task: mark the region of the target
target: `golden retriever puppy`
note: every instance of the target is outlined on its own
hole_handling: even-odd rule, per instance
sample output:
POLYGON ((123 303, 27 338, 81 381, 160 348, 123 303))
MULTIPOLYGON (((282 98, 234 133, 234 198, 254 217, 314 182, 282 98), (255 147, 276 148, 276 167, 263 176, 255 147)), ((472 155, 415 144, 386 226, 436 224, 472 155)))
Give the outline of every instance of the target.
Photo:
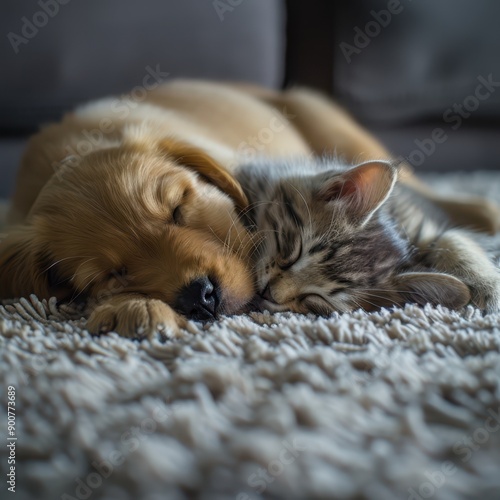
POLYGON ((298 133, 272 108, 241 92, 209 83, 175 82, 157 90, 140 103, 126 99, 107 99, 81 107, 57 124, 48 126, 31 139, 23 159, 10 217, 13 224, 0 246, 0 298, 15 297, 36 293, 40 298, 53 296, 66 301, 88 298, 93 305, 88 326, 93 333, 114 330, 126 336, 149 336, 166 329, 171 332, 185 325, 185 317, 202 321, 239 311, 252 298, 254 291, 249 255, 253 244, 237 215, 247 204, 245 195, 228 170, 235 161, 239 144, 272 121, 281 120, 283 128, 277 138, 266 147, 267 153, 279 155, 308 153, 307 146, 298 133))
MULTIPOLYGON (((0 299, 36 294, 43 299, 53 296, 66 301, 87 299, 90 309, 88 328, 93 333, 116 331, 125 336, 151 338, 159 333, 174 335, 187 319, 207 320, 241 311, 254 295, 254 276, 250 257, 254 244, 238 217, 248 201, 231 173, 242 158, 254 153, 271 157, 300 156, 336 151, 349 159, 389 158, 388 152, 332 102, 309 91, 297 90, 282 93, 244 85, 229 85, 191 81, 174 81, 155 89, 139 102, 126 96, 104 99, 78 108, 59 123, 47 126, 30 140, 21 165, 10 214, 11 226, 0 245, 0 299)), ((465 217, 479 229, 496 230, 497 208, 481 200, 460 201, 441 199, 422 185, 426 195, 438 201, 462 223, 465 217)), ((416 179, 408 173, 407 182, 417 184, 416 179)))

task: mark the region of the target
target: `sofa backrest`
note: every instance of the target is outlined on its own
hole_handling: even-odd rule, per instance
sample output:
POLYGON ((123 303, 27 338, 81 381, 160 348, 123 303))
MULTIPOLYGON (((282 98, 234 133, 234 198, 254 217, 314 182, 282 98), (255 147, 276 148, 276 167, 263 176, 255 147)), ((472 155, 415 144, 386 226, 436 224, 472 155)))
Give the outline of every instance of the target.
POLYGON ((500 118, 500 30, 497 23, 500 18, 500 2, 493 0, 382 0, 359 0, 338 4, 335 16, 335 40, 334 93, 365 123, 379 126, 441 118, 446 111, 455 104, 473 108, 472 120, 500 118), (484 80, 497 82, 498 87, 486 88, 476 98, 476 89, 484 80))
POLYGON ((14 132, 32 129, 40 123, 55 119, 64 111, 83 101, 111 94, 121 93, 142 85, 144 80, 189 77, 251 81, 273 87, 282 84, 284 57, 284 6, 282 0, 110 0, 88 1, 66 0, 24 0, 20 2, 9 2, 0 18, 1 32, 5 34, 0 47, 2 74, 0 81, 0 131, 14 132))

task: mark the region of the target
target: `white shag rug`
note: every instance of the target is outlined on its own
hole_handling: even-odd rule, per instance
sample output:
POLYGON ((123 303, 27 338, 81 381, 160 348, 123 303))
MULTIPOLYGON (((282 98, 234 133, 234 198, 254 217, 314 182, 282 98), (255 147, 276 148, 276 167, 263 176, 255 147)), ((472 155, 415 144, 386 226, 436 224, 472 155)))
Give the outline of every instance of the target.
MULTIPOLYGON (((485 315, 471 307, 456 312, 441 308, 408 306, 369 314, 359 311, 326 319, 309 316, 261 313, 227 318, 205 329, 194 324, 197 333, 164 343, 126 340, 114 334, 91 338, 78 311, 33 298, 0 307, 0 375, 2 385, 0 467, 1 474, 0 499, 90 500, 273 499, 500 499, 500 315, 485 315), (17 441, 7 441, 7 386, 15 387, 16 416, 14 433, 17 441), (7 473, 11 442, 15 443, 15 495, 8 492, 7 473)), ((443 190, 483 193, 500 202, 500 173, 432 177, 433 184, 443 190)), ((491 241, 500 252, 500 237, 491 241)))

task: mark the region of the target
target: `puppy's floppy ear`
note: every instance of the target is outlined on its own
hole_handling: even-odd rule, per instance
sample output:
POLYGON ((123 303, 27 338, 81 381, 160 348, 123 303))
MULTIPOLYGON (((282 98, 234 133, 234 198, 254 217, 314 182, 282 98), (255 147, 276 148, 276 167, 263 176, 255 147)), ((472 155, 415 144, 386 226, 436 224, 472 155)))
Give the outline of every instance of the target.
POLYGON ((177 162, 195 171, 201 176, 230 196, 240 210, 244 210, 248 205, 248 200, 240 185, 236 180, 225 168, 220 165, 202 149, 182 141, 175 139, 168 138, 162 140, 160 144, 161 149, 177 162))
POLYGON ((14 228, 5 235, 0 242, 0 299, 13 298, 25 296, 35 292, 37 295, 46 296, 47 289, 45 281, 40 275, 40 269, 36 266, 35 261, 36 261, 34 248, 35 244, 35 232, 32 226, 27 225, 14 228))
POLYGON ((71 291, 69 286, 58 276, 56 266, 52 266, 45 251, 37 246, 34 227, 29 225, 12 228, 0 241, 0 299, 25 297, 33 293, 40 298, 48 298, 55 296, 59 299, 66 298, 71 291))
POLYGON ((366 223, 371 217, 386 200, 391 192, 397 179, 397 170, 390 163, 383 161, 370 161, 357 166, 343 173, 333 172, 333 175, 329 173, 324 181, 324 174, 320 174, 322 183, 319 193, 320 198, 327 202, 340 201, 344 203, 347 209, 346 215, 350 216, 356 221, 362 224, 366 223))

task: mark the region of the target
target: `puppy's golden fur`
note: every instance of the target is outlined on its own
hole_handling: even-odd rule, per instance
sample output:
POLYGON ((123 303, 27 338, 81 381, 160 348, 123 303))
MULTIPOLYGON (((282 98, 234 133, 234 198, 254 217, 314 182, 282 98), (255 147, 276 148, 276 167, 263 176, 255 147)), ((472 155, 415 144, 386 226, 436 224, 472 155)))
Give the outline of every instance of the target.
MULTIPOLYGON (((219 289, 217 312, 229 314, 240 311, 254 294, 253 274, 249 257, 253 243, 238 217, 238 211, 245 208, 247 199, 231 173, 248 141, 271 124, 279 123, 273 136, 256 144, 259 154, 274 157, 320 154, 335 151, 349 159, 390 157, 385 149, 341 110, 325 99, 311 92, 298 90, 281 93, 244 85, 224 85, 205 82, 175 81, 153 91, 141 102, 122 99, 106 99, 81 107, 58 123, 46 127, 31 139, 22 161, 10 216, 11 227, 0 246, 0 299, 35 293, 41 297, 55 296, 62 300, 90 299, 91 308, 88 326, 94 332, 114 330, 127 336, 154 335, 165 328, 172 332, 186 325, 184 316, 175 310, 180 291, 197 279, 208 277, 219 289)), ((419 183, 421 190, 459 217, 466 217, 480 229, 495 230, 496 208, 480 200, 458 202, 439 198, 419 183)), ((406 181, 417 185, 418 181, 409 173, 406 181)))

